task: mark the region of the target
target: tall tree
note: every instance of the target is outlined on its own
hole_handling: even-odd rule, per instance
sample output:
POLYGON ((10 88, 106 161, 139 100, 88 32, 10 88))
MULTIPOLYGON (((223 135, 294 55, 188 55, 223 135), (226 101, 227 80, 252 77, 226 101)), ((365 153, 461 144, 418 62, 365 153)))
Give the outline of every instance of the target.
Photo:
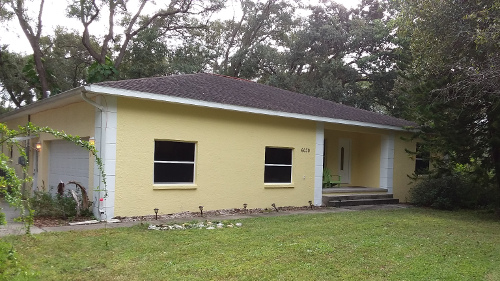
MULTIPOLYGON (((222 63, 215 71, 235 77, 240 77, 245 66, 242 64, 248 64, 252 62, 252 58, 256 50, 269 45, 277 47, 281 44, 285 36, 291 29, 294 23, 293 18, 296 7, 292 1, 286 1, 268 0, 263 2, 257 1, 241 0, 240 3, 242 14, 238 19, 234 18, 223 23, 226 27, 222 30, 223 46, 222 63)), ((254 73, 246 73, 247 77, 254 73)))
POLYGON ((500 0, 472 1, 455 1, 421 0, 411 2, 401 1, 402 10, 398 19, 398 31, 401 37, 406 37, 409 43, 407 51, 411 53, 411 63, 403 75, 404 80, 399 89, 401 96, 407 100, 412 107, 407 110, 407 117, 416 119, 421 125, 422 133, 418 135, 425 142, 425 146, 435 155, 446 155, 445 161, 436 160, 438 171, 447 171, 457 164, 475 166, 474 175, 494 183, 500 191, 500 94, 499 87, 500 61, 499 36, 500 0))
POLYGON ((267 65, 274 65, 273 71, 262 75, 261 81, 273 85, 366 109, 387 111, 392 105, 392 100, 385 97, 392 88, 396 77, 398 44, 394 35, 394 30, 390 25, 391 15, 394 11, 387 1, 363 0, 358 8, 349 10, 339 4, 332 2, 309 7, 310 15, 296 28, 288 34, 286 43, 281 50, 277 50, 279 55, 271 56, 280 59, 274 63, 268 62, 267 65))
POLYGON ((40 46, 40 41, 42 33, 43 24, 42 23, 42 17, 45 1, 43 0, 37 1, 38 5, 38 10, 36 19, 31 19, 27 12, 26 1, 22 0, 4 0, 2 3, 2 9, 3 13, 11 14, 15 15, 20 27, 28 40, 33 51, 33 57, 34 67, 39 83, 38 89, 40 98, 47 98, 51 87, 49 86, 46 68, 44 64, 43 53, 40 46))

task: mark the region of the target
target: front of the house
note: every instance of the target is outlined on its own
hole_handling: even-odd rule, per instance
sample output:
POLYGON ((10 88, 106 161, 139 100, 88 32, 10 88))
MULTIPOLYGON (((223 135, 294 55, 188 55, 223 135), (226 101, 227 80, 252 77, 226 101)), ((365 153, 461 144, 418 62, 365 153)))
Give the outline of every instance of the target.
MULTIPOLYGON (((414 150, 414 144, 403 141, 400 137, 407 134, 400 126, 355 120, 350 120, 305 114, 285 103, 283 112, 272 108, 272 93, 267 96, 254 96, 248 93, 248 99, 263 100, 262 104, 254 107, 229 101, 210 100, 208 86, 204 85, 198 96, 193 97, 188 90, 184 96, 167 95, 154 89, 131 89, 133 84, 102 84, 79 88, 54 98, 57 103, 46 102, 39 106, 35 105, 2 117, 9 126, 30 121, 39 126, 46 126, 85 138, 93 139, 103 161, 107 184, 104 191, 102 178, 89 153, 80 148, 46 135, 31 139, 31 146, 38 141, 42 146, 41 150, 30 149, 30 170, 35 178, 34 188, 49 190, 61 182, 78 181, 91 190, 100 187, 101 191, 92 193, 95 213, 106 219, 116 216, 150 215, 156 207, 161 214, 188 211, 199 211, 199 205, 206 210, 234 208, 268 208, 274 203, 278 206, 305 206, 310 201, 319 206, 322 201, 322 183, 324 168, 341 177, 342 186, 378 187, 386 189, 401 200, 405 200, 408 188, 406 175, 413 173, 414 161, 406 155, 405 148, 414 150)), ((203 74, 201 78, 236 90, 235 85, 259 89, 256 83, 203 74)), ((339 107, 352 115, 358 112, 345 107, 339 107)), ((184 89, 175 89, 176 84, 169 85, 172 91, 180 92, 184 89)), ((263 91, 275 90, 265 85, 263 91)), ((307 106, 305 98, 299 104, 307 106)), ((215 88, 214 93, 225 92, 215 88)), ((313 99, 312 103, 323 103, 313 99)))

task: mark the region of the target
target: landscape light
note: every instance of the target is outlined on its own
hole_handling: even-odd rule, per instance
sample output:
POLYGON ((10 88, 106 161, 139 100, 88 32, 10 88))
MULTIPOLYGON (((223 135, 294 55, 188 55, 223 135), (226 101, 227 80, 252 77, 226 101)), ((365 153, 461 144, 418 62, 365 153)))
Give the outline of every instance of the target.
POLYGON ((155 214, 155 218, 157 221, 158 217, 158 213, 159 209, 157 208, 154 209, 155 214))

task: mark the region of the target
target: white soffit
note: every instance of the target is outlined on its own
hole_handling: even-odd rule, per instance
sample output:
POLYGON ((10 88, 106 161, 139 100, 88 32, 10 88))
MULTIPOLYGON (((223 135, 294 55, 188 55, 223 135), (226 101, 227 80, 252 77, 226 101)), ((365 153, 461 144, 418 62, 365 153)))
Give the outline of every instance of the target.
POLYGON ((399 131, 407 131, 403 128, 394 126, 355 121, 333 118, 323 117, 294 113, 283 112, 249 107, 224 104, 213 102, 202 101, 193 99, 183 98, 145 92, 135 91, 109 87, 105 87, 96 85, 91 85, 83 87, 89 92, 96 94, 102 93, 117 96, 151 100, 168 102, 180 104, 212 108, 266 115, 291 118, 305 120, 320 122, 366 127, 399 131))

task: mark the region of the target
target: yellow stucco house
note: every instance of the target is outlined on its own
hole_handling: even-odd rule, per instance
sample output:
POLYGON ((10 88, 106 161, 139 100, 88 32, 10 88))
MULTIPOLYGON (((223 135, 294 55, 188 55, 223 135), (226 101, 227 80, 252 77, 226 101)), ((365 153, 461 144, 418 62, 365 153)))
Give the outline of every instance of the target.
MULTIPOLYGON (((325 166, 334 174, 341 175, 342 186, 352 186, 382 188, 404 202, 409 188, 407 175, 414 171, 416 161, 405 154, 405 148, 415 150, 415 144, 400 139, 408 133, 402 128, 413 124, 407 121, 240 79, 210 74, 193 74, 173 76, 105 82, 79 87, 0 116, 0 121, 11 127, 25 124, 29 121, 38 126, 46 126, 88 139, 93 138, 103 160, 107 179, 107 197, 101 202, 102 193, 93 192, 94 211, 104 210, 106 217, 141 215, 153 214, 153 208, 159 208, 161 213, 196 211, 201 204, 207 210, 231 208, 241 208, 245 203, 250 208, 265 208, 274 203, 279 206, 305 206, 310 200, 316 205, 322 205, 322 177, 325 166)), ((59 182, 77 181, 90 190, 100 185, 100 176, 89 153, 73 144, 42 135, 28 141, 30 170, 34 179, 33 188, 48 190, 56 187, 59 182), (41 143, 41 151, 34 150, 34 143, 41 143)))

